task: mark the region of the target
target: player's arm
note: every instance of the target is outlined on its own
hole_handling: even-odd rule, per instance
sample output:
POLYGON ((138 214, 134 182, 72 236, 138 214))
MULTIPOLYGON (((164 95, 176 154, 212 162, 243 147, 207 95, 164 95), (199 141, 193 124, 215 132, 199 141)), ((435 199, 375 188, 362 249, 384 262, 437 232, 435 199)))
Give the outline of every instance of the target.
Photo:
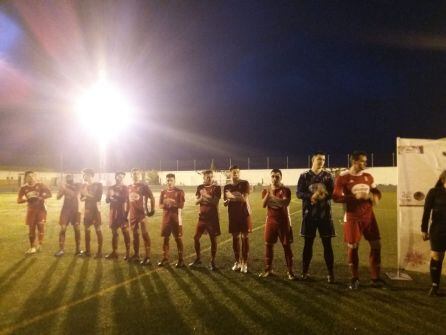
POLYGON ((47 186, 42 184, 42 192, 40 194, 40 198, 44 200, 52 197, 52 195, 51 191, 47 186))
POLYGON ((270 193, 270 189, 268 188, 269 189, 264 189, 262 192, 262 207, 265 208, 268 206, 269 199, 271 195, 270 193))
POLYGON ((370 190, 369 197, 373 204, 376 205, 378 204, 382 196, 382 194, 380 190, 377 188, 372 178, 372 182, 370 190))
POLYGON ((332 199, 333 195, 334 187, 334 181, 332 176, 330 173, 329 179, 328 177, 325 184, 326 190, 326 194, 325 199, 328 200, 332 199))
POLYGON ((212 197, 207 198, 207 201, 212 205, 216 207, 217 207, 219 202, 221 198, 221 189, 219 186, 215 186, 214 188, 215 190, 212 197))
POLYGON ((182 237, 183 233, 183 227, 182 214, 182 210, 184 207, 185 200, 185 196, 184 191, 181 190, 180 194, 178 196, 178 201, 177 205, 178 211, 179 232, 179 237, 182 237))
POLYGON ((431 189, 428 193, 425 201, 422 219, 421 230, 423 237, 424 240, 428 240, 429 236, 428 231, 431 214, 433 208, 434 198, 434 189, 431 189))
POLYGON ((146 185, 146 195, 144 198, 144 206, 146 213, 146 215, 150 217, 154 215, 155 213, 155 199, 153 193, 148 185, 147 187, 146 185), (147 205, 149 198, 150 200, 150 211, 148 211, 147 205))
POLYGON ((61 184, 58 191, 57 196, 56 194, 56 199, 59 200, 65 195, 65 189, 66 189, 63 184, 61 184))
POLYGON ((18 204, 25 203, 27 202, 27 198, 25 197, 25 193, 23 189, 24 188, 20 188, 19 192, 18 193, 17 202, 18 204))
POLYGON ((297 198, 304 200, 310 200, 313 194, 313 193, 309 191, 308 186, 306 182, 304 174, 301 174, 299 178, 296 190, 296 194, 297 198))
POLYGON ((355 199, 353 196, 346 195, 344 192, 344 184, 342 176, 338 176, 335 181, 334 189, 332 195, 334 202, 340 203, 344 203, 348 201, 348 200, 355 199))
POLYGON ((107 204, 113 202, 117 201, 116 200, 114 196, 114 192, 112 188, 113 187, 109 187, 107 191, 106 199, 105 200, 107 204))

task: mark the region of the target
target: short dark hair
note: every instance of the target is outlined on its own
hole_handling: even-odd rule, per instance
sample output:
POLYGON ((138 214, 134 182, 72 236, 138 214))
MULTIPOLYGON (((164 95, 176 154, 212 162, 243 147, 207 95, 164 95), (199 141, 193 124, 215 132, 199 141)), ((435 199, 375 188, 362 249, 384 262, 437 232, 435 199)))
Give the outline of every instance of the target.
POLYGON ((82 170, 82 173, 84 174, 91 175, 89 176, 94 177, 95 172, 94 171, 94 170, 90 168, 86 168, 82 170))
POLYGON ((350 156, 351 161, 355 161, 359 160, 360 156, 367 156, 367 153, 364 151, 353 151, 350 156))
POLYGON ((174 178, 175 180, 175 174, 171 173, 169 173, 166 175, 166 179, 169 178, 174 178))
POLYGON ((239 166, 237 165, 232 165, 229 169, 229 171, 235 170, 236 169, 240 170, 239 166))
POLYGON ((316 151, 314 152, 313 152, 311 156, 312 158, 319 155, 324 156, 326 156, 326 153, 321 151, 316 151))
POLYGON ((34 174, 34 171, 30 170, 26 171, 24 173, 24 178, 25 178, 30 174, 34 174))
POLYGON ((282 178, 282 171, 279 169, 275 168, 271 170, 271 174, 274 173, 279 173, 282 178))
POLYGON ((203 173, 203 175, 211 174, 214 172, 211 170, 205 170, 201 173, 203 173))
POLYGON ((122 171, 119 171, 115 173, 115 177, 119 175, 125 176, 126 174, 126 173, 122 171))

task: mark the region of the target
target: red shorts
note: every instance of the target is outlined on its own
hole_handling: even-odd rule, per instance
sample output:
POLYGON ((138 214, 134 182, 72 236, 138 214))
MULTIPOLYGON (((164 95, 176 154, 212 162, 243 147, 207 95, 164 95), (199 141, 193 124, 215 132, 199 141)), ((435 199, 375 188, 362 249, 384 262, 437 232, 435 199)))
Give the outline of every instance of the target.
POLYGON ((196 227, 196 231, 195 236, 200 236, 205 233, 207 233, 212 236, 217 236, 221 235, 220 225, 218 220, 216 221, 205 220, 199 219, 196 227))
POLYGON ((132 229, 136 227, 137 229, 139 226, 139 224, 145 220, 145 215, 143 216, 130 216, 129 220, 130 226, 132 229))
POLYGON ((284 220, 278 220, 274 218, 269 218, 267 217, 264 234, 264 239, 266 243, 272 244, 276 243, 278 238, 282 244, 285 245, 291 244, 293 239, 292 236, 292 232, 289 223, 288 219, 284 220))
POLYGON ((347 214, 347 221, 344 225, 344 241, 349 244, 355 244, 359 243, 362 236, 368 241, 380 240, 380 235, 378 225, 375 217, 372 211, 371 214, 360 217, 349 217, 347 214))
POLYGON ((98 209, 94 210, 90 209, 86 209, 84 215, 84 225, 87 226, 87 227, 92 225, 97 226, 101 225, 101 214, 99 210, 98 209))
POLYGON ((27 211, 26 220, 26 225, 33 226, 40 224, 44 224, 46 222, 46 218, 47 214, 46 209, 30 209, 30 207, 27 211))
POLYGON ((174 237, 174 238, 178 238, 181 234, 179 233, 182 233, 182 226, 180 226, 178 221, 172 220, 166 221, 168 222, 163 221, 161 225, 161 236, 164 237, 170 237, 171 233, 174 237))
POLYGON ((70 224, 75 225, 79 225, 80 223, 81 214, 80 212, 76 210, 66 209, 62 209, 60 216, 59 223, 60 225, 65 226, 69 225, 70 224))
POLYGON ((109 225, 111 229, 116 229, 120 228, 122 229, 127 228, 129 224, 126 216, 124 211, 122 211, 114 209, 110 209, 109 216, 109 225))

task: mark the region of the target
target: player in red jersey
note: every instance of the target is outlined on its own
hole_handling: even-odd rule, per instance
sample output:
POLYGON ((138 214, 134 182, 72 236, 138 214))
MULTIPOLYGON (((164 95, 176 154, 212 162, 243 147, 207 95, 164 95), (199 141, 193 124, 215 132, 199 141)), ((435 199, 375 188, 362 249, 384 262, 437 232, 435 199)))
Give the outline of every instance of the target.
POLYGON ((171 233, 174 237, 176 242, 178 253, 178 262, 176 263, 176 267, 183 267, 184 265, 183 255, 182 226, 182 210, 184 205, 185 199, 184 191, 176 187, 175 186, 175 175, 170 173, 166 175, 167 188, 161 191, 159 203, 160 208, 163 209, 163 215, 161 227, 161 235, 164 239, 163 244, 163 258, 158 264, 158 266, 163 266, 168 264, 169 250, 169 240, 171 233))
POLYGON ((196 196, 196 204, 200 206, 199 216, 194 239, 194 245, 196 253, 196 259, 188 266, 197 266, 201 264, 201 260, 200 239, 203 233, 209 234, 211 245, 211 254, 210 271, 216 271, 215 259, 217 250, 217 238, 221 233, 219 220, 218 205, 219 201, 221 198, 221 190, 220 186, 216 185, 213 180, 213 172, 209 170, 203 172, 204 183, 197 187, 196 196))
POLYGON ((247 263, 249 251, 249 241, 248 234, 252 231, 251 216, 251 210, 249 202, 249 198, 250 186, 248 182, 240 179, 240 170, 238 166, 230 166, 230 172, 232 183, 224 186, 224 205, 228 207, 229 227, 229 232, 233 237, 233 249, 235 258, 235 262, 232 268, 233 271, 239 271, 243 273, 248 273, 248 268, 247 263), (242 240, 242 258, 240 261, 240 235, 242 240))
POLYGON ((155 200, 152 192, 148 185, 141 181, 141 171, 135 168, 131 170, 133 182, 133 184, 128 187, 129 193, 129 218, 130 224, 133 234, 133 243, 134 253, 129 260, 138 262, 142 265, 151 265, 150 256, 150 251, 151 243, 146 220, 146 216, 150 217, 154 215, 155 211, 155 200), (140 242, 139 233, 139 229, 141 229, 142 236, 145 248, 145 258, 140 261, 139 248, 140 242), (150 212, 148 208, 148 201, 150 198, 150 212))
POLYGON ((115 172, 115 185, 109 187, 106 198, 106 203, 110 204, 109 220, 109 225, 112 231, 112 252, 104 257, 107 259, 117 259, 118 257, 117 251, 118 247, 118 229, 121 229, 124 239, 126 251, 125 260, 129 260, 130 244, 130 236, 128 228, 128 209, 129 205, 128 194, 128 187, 122 183, 125 176, 125 172, 115 172))
POLYGON ((76 248, 75 255, 82 255, 82 250, 81 252, 80 245, 81 236, 80 227, 79 197, 80 188, 80 184, 74 183, 74 178, 72 174, 67 174, 65 177, 65 183, 61 184, 57 196, 58 200, 64 197, 64 199, 59 221, 60 228, 59 237, 59 251, 54 255, 57 257, 63 256, 64 252, 65 238, 67 226, 71 224, 74 231, 76 248))
POLYGON ((265 244, 265 270, 258 276, 263 277, 269 277, 272 273, 273 247, 279 238, 284 250, 287 269, 287 276, 289 280, 296 280, 293 270, 293 254, 291 248, 291 244, 293 241, 293 237, 289 212, 289 206, 291 198, 291 192, 289 188, 284 186, 281 182, 282 178, 282 171, 274 168, 271 172, 271 187, 262 191, 262 205, 267 208, 267 213, 264 236, 265 244))
POLYGON ((85 203, 84 219, 85 237, 85 241, 86 249, 83 255, 87 257, 91 257, 90 240, 90 230, 93 225, 96 232, 98 247, 95 258, 102 258, 103 236, 101 226, 101 214, 97 204, 101 201, 103 190, 103 186, 101 183, 93 181, 94 175, 94 171, 91 169, 85 169, 82 171, 84 184, 82 184, 80 192, 80 200, 85 203))
POLYGON ((26 254, 33 254, 40 251, 44 236, 44 225, 46 221, 47 212, 44 201, 52 196, 51 192, 47 186, 36 181, 35 173, 32 171, 26 171, 24 177, 26 184, 21 187, 18 193, 17 203, 27 203, 26 225, 28 225, 29 233, 30 249, 26 250, 26 254), (38 242, 36 245, 36 228, 38 232, 37 238, 38 242))
POLYGON ((352 275, 350 289, 358 289, 359 285, 359 278, 358 269, 359 265, 358 248, 362 234, 371 246, 369 257, 371 272, 372 285, 378 287, 384 282, 379 278, 380 272, 380 256, 381 252, 380 235, 376 219, 373 210, 373 205, 377 203, 381 197, 381 192, 377 189, 372 176, 364 171, 366 167, 367 160, 367 156, 365 152, 354 152, 351 156, 351 165, 350 169, 336 178, 333 199, 336 202, 344 203, 346 212, 346 221, 344 225, 344 239, 348 247, 348 259, 352 275))

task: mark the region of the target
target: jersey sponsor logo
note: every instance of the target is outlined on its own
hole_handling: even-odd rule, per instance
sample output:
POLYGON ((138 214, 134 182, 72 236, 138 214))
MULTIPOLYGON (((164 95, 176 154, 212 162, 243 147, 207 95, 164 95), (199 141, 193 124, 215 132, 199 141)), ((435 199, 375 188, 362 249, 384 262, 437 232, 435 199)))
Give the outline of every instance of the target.
POLYGON ((31 192, 27 192, 26 195, 26 196, 28 199, 37 198, 39 195, 37 191, 29 191, 31 192))
POLYGON ((370 186, 366 184, 357 184, 353 186, 351 190, 352 194, 366 193, 367 195, 370 191, 370 186))
POLYGON ((139 194, 135 192, 131 192, 129 195, 129 200, 132 202, 138 201, 140 199, 140 195, 139 194))

